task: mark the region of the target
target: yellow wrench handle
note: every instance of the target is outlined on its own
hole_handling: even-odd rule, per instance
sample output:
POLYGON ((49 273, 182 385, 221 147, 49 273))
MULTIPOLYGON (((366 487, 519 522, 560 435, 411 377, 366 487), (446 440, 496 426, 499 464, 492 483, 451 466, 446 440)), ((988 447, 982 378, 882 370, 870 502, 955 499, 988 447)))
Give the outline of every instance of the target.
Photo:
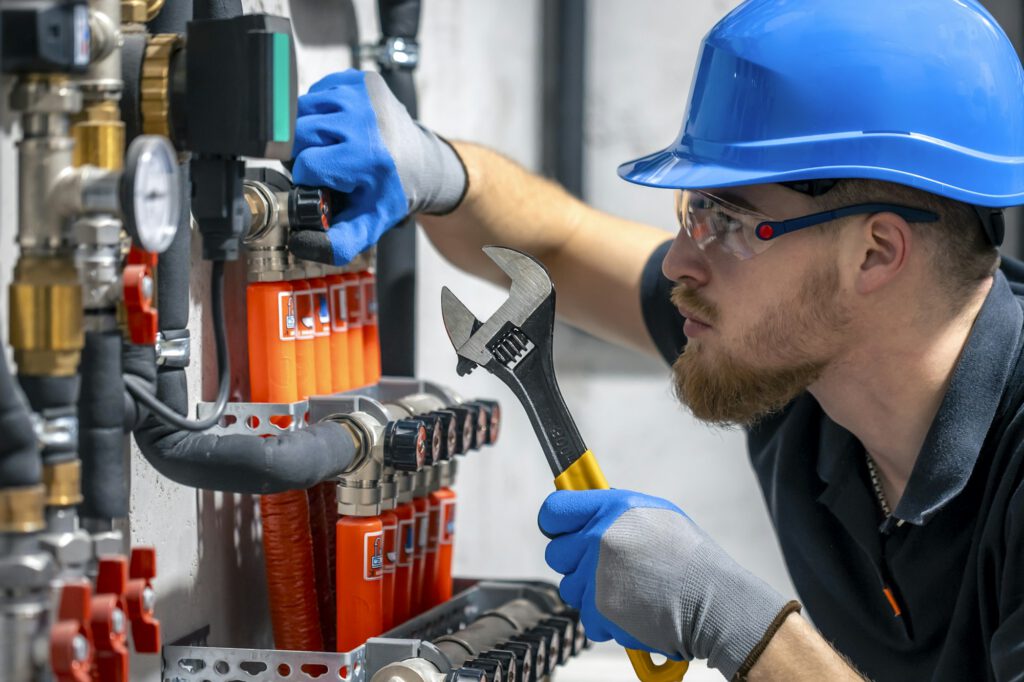
MULTIPOLYGON (((584 454, 559 475, 554 482, 557 490, 593 490, 610 488, 592 452, 588 449, 584 454)), ((627 649, 626 651, 640 682, 681 682, 688 668, 688 661, 668 661, 660 665, 654 663, 649 652, 627 649)))

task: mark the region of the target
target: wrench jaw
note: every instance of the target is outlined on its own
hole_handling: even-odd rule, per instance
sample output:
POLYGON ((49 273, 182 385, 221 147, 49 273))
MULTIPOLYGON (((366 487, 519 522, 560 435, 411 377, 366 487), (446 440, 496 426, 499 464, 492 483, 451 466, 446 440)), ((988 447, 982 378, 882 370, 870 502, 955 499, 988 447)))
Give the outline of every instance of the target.
POLYGON ((483 251, 511 280, 510 300, 516 300, 525 308, 532 311, 540 307, 553 292, 553 285, 549 274, 544 266, 531 256, 515 249, 496 246, 484 246, 483 251))
POLYGON ((464 376, 480 366, 498 378, 517 396, 527 413, 555 478, 585 453, 586 447, 564 402, 554 373, 552 341, 555 317, 555 291, 546 269, 537 261, 522 252, 500 247, 485 247, 484 251, 512 280, 509 297, 489 319, 481 323, 447 287, 442 290, 442 315, 447 331, 459 358, 457 370, 464 376))
POLYGON ((508 330, 509 325, 522 327, 542 309, 550 307, 553 325, 553 306, 544 306, 555 294, 550 277, 542 264, 523 252, 505 247, 487 246, 482 250, 512 280, 508 298, 486 322, 480 322, 453 292, 445 286, 442 290, 442 317, 449 337, 459 356, 458 373, 465 376, 477 366, 486 365, 493 359, 514 368, 517 356, 529 353, 534 345, 521 332, 517 335, 508 330))
POLYGON ((442 287, 441 306, 443 322, 446 330, 459 358, 457 369, 460 376, 465 376, 469 374, 478 366, 479 362, 466 356, 463 351, 469 341, 482 324, 475 316, 448 287, 442 287))

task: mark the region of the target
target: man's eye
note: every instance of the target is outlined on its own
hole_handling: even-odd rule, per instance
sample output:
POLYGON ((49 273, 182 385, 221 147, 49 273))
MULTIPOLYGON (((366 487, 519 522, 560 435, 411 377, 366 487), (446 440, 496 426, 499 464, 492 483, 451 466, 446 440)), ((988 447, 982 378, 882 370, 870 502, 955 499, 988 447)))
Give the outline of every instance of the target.
POLYGON ((719 210, 714 212, 714 219, 722 231, 729 232, 737 232, 742 230, 742 223, 730 215, 722 211, 719 210))

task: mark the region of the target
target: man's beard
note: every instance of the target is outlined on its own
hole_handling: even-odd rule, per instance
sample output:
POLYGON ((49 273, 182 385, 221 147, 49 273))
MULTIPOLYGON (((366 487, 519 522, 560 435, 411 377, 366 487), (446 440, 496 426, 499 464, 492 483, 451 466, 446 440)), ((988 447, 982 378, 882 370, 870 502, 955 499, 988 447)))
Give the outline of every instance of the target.
MULTIPOLYGON (((801 394, 820 377, 828 365, 829 343, 839 339, 849 320, 849 313, 838 304, 839 281, 838 271, 833 263, 809 274, 797 295, 767 311, 753 329, 744 336, 742 346, 766 358, 764 367, 741 360, 720 347, 713 351, 700 342, 690 342, 673 366, 675 392, 678 399, 700 420, 722 426, 751 425, 766 416, 780 410, 801 394)), ((673 302, 714 326, 719 317, 716 307, 700 297, 700 293, 678 284, 672 294, 673 302)))

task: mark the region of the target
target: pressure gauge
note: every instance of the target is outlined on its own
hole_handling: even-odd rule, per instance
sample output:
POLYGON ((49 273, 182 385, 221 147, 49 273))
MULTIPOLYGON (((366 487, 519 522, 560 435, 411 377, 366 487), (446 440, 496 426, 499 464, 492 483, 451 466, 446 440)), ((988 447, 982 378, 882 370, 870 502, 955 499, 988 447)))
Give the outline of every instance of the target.
POLYGON ((169 247, 175 237, 180 219, 182 201, 179 170, 174 149, 164 137, 153 135, 142 135, 134 139, 127 152, 120 190, 122 211, 126 228, 136 244, 147 251, 161 253, 169 247))

